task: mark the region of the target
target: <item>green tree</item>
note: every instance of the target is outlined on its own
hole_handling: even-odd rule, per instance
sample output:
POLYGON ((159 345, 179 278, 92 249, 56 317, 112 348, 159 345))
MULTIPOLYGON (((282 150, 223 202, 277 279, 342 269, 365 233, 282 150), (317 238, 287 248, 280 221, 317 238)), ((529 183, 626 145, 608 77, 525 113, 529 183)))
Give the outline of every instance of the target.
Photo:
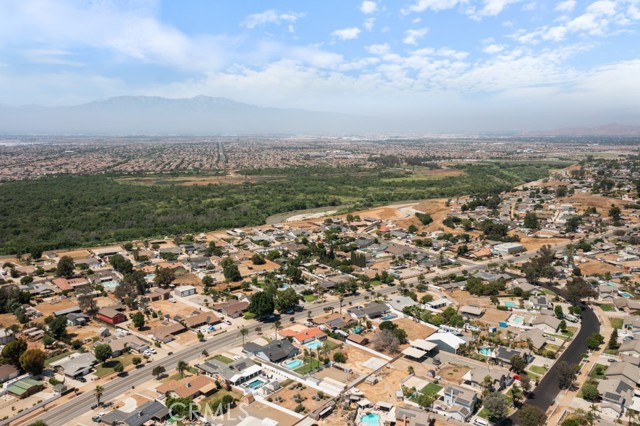
POLYGON ((543 411, 536 407, 531 405, 525 405, 518 413, 518 426, 544 426, 546 422, 547 418, 546 414, 543 411))
POLYGON ((165 287, 172 283, 175 279, 175 273, 173 269, 169 268, 157 268, 155 272, 154 283, 160 287, 165 287))
POLYGON ((525 368, 526 368, 527 364, 523 357, 519 355, 515 355, 510 359, 510 363, 512 368, 515 372, 520 373, 524 372, 525 368))
POLYGON ((563 319, 564 317, 563 310, 561 305, 556 304, 554 308, 554 312, 556 317, 559 319, 563 319))
POLYGON ((223 274, 227 282, 240 281, 242 277, 239 271, 238 267, 235 263, 230 257, 226 257, 221 261, 221 265, 223 269, 223 274))
POLYGON ((64 277, 71 278, 74 274, 75 265, 72 258, 68 256, 64 256, 59 259, 57 265, 56 272, 56 276, 60 277, 64 277))
POLYGON ((133 266, 131 262, 123 256, 119 254, 115 254, 109 258, 109 262, 114 269, 119 272, 123 274, 123 275, 131 273, 133 270, 133 266))
POLYGON ((333 354, 333 358, 334 362, 344 363, 346 361, 346 357, 343 352, 339 351, 338 351, 333 354))
POLYGON ((240 334, 242 338, 242 345, 244 346, 246 337, 249 333, 249 331, 246 327, 242 326, 242 327, 240 330, 240 334))
POLYGON ((560 389, 569 389, 573 384, 576 378, 577 374, 576 367, 575 365, 571 365, 564 361, 560 361, 556 366, 556 374, 558 378, 558 382, 560 389))
POLYGON ((587 345, 589 349, 594 350, 598 349, 598 348, 604 341, 605 340, 603 336, 598 333, 592 333, 587 339, 587 345))
POLYGON ((113 354, 112 349, 109 344, 99 344, 95 346, 94 350, 94 354, 97 360, 104 363, 107 360, 112 357, 113 354))
POLYGON ((132 319, 133 325, 139 330, 143 328, 145 324, 145 317, 143 313, 139 311, 137 311, 137 312, 133 314, 132 319))
POLYGON ((596 402, 600 400, 600 394, 597 387, 597 383, 588 382, 583 385, 582 390, 583 399, 587 400, 585 401, 596 402))
POLYGON ((524 227, 526 228, 533 229, 537 229, 540 227, 539 222, 539 220, 535 212, 530 211, 528 212, 527 212, 524 218, 524 227))
POLYGON ((293 288, 289 287, 289 288, 277 292, 274 300, 275 308, 280 312, 284 312, 288 310, 293 309, 297 306, 299 301, 300 301, 300 297, 293 288))
POLYGON ((45 359, 45 354, 42 350, 38 349, 27 349, 20 357, 19 361, 22 369, 34 375, 39 375, 43 371, 45 359))
POLYGON ((66 335, 67 319, 66 314, 61 316, 57 317, 51 321, 48 325, 49 332, 55 339, 59 340, 66 335))
POLYGON ((618 332, 616 328, 614 328, 611 334, 611 335, 610 339, 608 343, 608 347, 609 349, 614 350, 618 349, 620 345, 618 342, 618 332))
POLYGON ((166 370, 165 367, 161 366, 155 366, 152 371, 152 375, 157 379, 164 374, 166 370))
POLYGON ((273 314, 275 306, 274 300, 274 296, 264 291, 261 291, 256 293, 251 296, 250 303, 248 309, 249 312, 253 313, 256 317, 261 318, 273 314))
POLYGON ((609 210, 608 215, 609 213, 609 215, 613 221, 613 224, 618 227, 621 223, 621 210, 620 208, 616 206, 612 206, 609 210))
POLYGON ((122 363, 118 361, 116 365, 115 365, 113 369, 114 371, 115 372, 119 374, 123 372, 124 371, 124 367, 122 363))
POLYGON ((487 411, 490 420, 494 422, 499 421, 505 418, 509 413, 510 402, 507 397, 503 394, 499 392, 491 392, 484 398, 483 403, 484 406, 487 411))
POLYGON ((19 366, 20 365, 19 361, 20 357, 27 349, 28 345, 26 341, 22 339, 17 339, 6 344, 2 350, 1 355, 6 362, 15 366, 19 366))
POLYGON ((251 259, 252 263, 255 265, 264 265, 266 262, 265 257, 257 253, 254 253, 251 259))
POLYGON ((94 395, 96 399, 98 406, 102 405, 101 404, 101 399, 103 395, 104 391, 104 389, 102 386, 98 385, 97 384, 94 390, 94 395))
POLYGON ((177 364, 177 369, 181 380, 184 376, 184 371, 185 371, 189 368, 188 363, 182 360, 180 360, 177 364))
POLYGON ((136 356, 132 358, 132 364, 135 366, 137 366, 141 364, 142 363, 142 359, 141 358, 136 356))
POLYGON ((40 420, 36 420, 36 421, 30 423, 26 426, 49 426, 44 421, 40 420))

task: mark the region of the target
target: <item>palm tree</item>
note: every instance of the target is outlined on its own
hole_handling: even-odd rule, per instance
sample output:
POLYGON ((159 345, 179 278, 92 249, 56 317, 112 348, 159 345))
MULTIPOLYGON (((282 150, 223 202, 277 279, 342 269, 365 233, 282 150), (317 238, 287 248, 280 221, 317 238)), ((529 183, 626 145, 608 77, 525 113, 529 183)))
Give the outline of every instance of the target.
POLYGON ((249 330, 245 327, 243 326, 240 330, 240 334, 242 338, 242 343, 244 347, 245 341, 245 337, 249 334, 249 330))
POLYGON ((100 405, 101 405, 101 398, 103 394, 104 390, 104 389, 102 386, 98 385, 95 387, 94 394, 95 398, 96 396, 97 404, 100 405))
POLYGON ((275 335, 274 340, 278 340, 278 330, 279 330, 281 326, 281 322, 280 321, 276 321, 274 324, 275 335))
POLYGON ((177 369, 182 380, 184 373, 184 371, 188 369, 188 363, 182 360, 177 363, 177 369))
POLYGON ((344 299, 345 298, 344 293, 341 292, 339 295, 339 313, 342 314, 342 310, 344 299))

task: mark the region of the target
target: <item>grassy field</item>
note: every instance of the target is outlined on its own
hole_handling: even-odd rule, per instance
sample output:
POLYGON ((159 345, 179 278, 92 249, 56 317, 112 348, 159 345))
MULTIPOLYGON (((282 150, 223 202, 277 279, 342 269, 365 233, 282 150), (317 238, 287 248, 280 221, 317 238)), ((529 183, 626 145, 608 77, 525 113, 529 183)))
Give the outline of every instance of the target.
POLYGON ((309 357, 304 357, 304 364, 300 367, 296 368, 294 371, 299 374, 301 375, 305 375, 319 368, 321 364, 322 363, 315 358, 309 357))
POLYGON ((545 367, 541 366, 534 365, 534 366, 529 367, 529 371, 532 372, 537 375, 541 376, 545 374, 547 370, 545 367))
POLYGON ((603 379, 605 376, 604 372, 605 373, 608 367, 604 365, 599 364, 595 364, 589 374, 590 377, 598 379, 603 379))
POLYGON ((37 253, 45 250, 98 245, 130 240, 260 225, 271 215, 298 210, 332 206, 353 205, 355 209, 387 204, 398 201, 451 197, 475 193, 493 193, 507 190, 518 184, 546 177, 550 168, 560 167, 559 163, 541 162, 485 162, 457 166, 457 176, 446 176, 433 179, 404 180, 405 174, 381 169, 362 170, 349 168, 320 169, 316 168, 252 171, 246 184, 167 184, 167 177, 160 180, 161 184, 131 182, 130 177, 101 175, 89 176, 61 176, 2 183, 0 188, 3 198, 0 209, 0 254, 37 253), (275 173, 283 179, 264 180, 275 173))
POLYGON ((598 305, 603 311, 607 312, 611 312, 615 311, 615 306, 611 304, 600 304, 598 305))
POLYGON ((624 321, 622 318, 609 318, 610 322, 610 323, 613 328, 620 329, 623 327, 624 321))
POLYGON ((420 392, 424 394, 430 395, 434 395, 438 393, 442 388, 443 387, 439 385, 434 383, 430 383, 424 387, 420 392))
POLYGON ((211 359, 214 359, 225 364, 230 364, 234 361, 232 359, 223 355, 219 354, 217 355, 216 355, 211 359))
POLYGON ((118 363, 122 363, 123 366, 126 370, 126 367, 132 364, 132 359, 139 355, 128 353, 116 358, 109 360, 104 363, 99 363, 95 370, 95 375, 98 377, 103 377, 111 374, 115 372, 114 368, 118 363))

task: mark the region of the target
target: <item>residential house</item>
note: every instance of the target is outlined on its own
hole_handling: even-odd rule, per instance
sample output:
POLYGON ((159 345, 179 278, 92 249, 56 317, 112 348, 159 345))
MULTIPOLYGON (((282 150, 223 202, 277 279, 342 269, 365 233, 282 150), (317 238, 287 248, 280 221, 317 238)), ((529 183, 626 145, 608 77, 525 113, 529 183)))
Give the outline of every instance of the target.
POLYGON ((621 344, 619 348, 619 354, 622 355, 638 358, 640 358, 640 340, 634 339, 635 340, 626 341, 621 344))
POLYGON ((19 370, 14 366, 9 364, 3 364, 5 365, 0 365, 0 384, 13 379, 19 376, 20 374, 19 370))
POLYGON ((249 302, 243 301, 234 300, 223 303, 214 305, 213 304, 212 308, 217 311, 222 313, 227 316, 231 318, 237 318, 241 316, 247 309, 249 305, 249 302))
POLYGON ((105 307, 100 309, 97 314, 97 318, 109 324, 114 325, 124 322, 127 320, 126 316, 121 312, 113 308, 109 307, 105 307))
POLYGON ((490 377, 492 386, 495 391, 500 391, 506 388, 512 384, 514 380, 508 369, 497 366, 488 367, 484 366, 478 366, 468 371, 462 378, 462 384, 466 384, 480 389, 484 388, 486 377, 490 377))
POLYGON ((113 339, 108 343, 112 349, 113 355, 115 357, 119 356, 128 351, 131 350, 138 353, 142 353, 149 348, 148 343, 143 340, 137 336, 130 334, 117 339, 113 339))
POLYGON ((519 243, 508 242, 510 243, 506 243, 498 244, 492 247, 492 252, 496 254, 503 255, 507 255, 514 254, 526 251, 525 247, 519 243))
POLYGON ((100 422, 109 425, 140 426, 147 424, 157 424, 154 422, 161 422, 169 417, 170 413, 168 408, 157 400, 153 400, 137 408, 132 412, 124 412, 120 410, 116 410, 110 411, 101 417, 100 422))
POLYGON ((420 409, 407 406, 401 407, 396 407, 395 416, 395 426, 426 426, 432 423, 433 416, 430 412, 420 409))
POLYGON ((368 345, 369 341, 370 340, 366 337, 358 334, 352 333, 345 339, 356 344, 364 346, 368 345))
POLYGON ((477 393, 469 389, 451 385, 446 387, 443 394, 443 401, 449 408, 446 415, 459 421, 463 422, 467 422, 473 413, 478 400, 477 393))
POLYGON ((403 309, 414 306, 419 304, 409 297, 405 296, 393 295, 390 300, 386 301, 387 306, 390 308, 391 312, 399 316, 403 316, 403 309))
POLYGON ((520 337, 531 345, 531 347, 537 351, 541 350, 546 344, 547 340, 543 332, 540 328, 532 328, 521 333, 520 337))
POLYGON ((325 327, 331 330, 340 329, 344 328, 348 326, 356 323, 355 319, 351 316, 338 313, 334 313, 320 319, 316 319, 316 322, 320 325, 325 327))
POLYGON ((75 353, 56 361, 52 362, 50 365, 57 369, 62 370, 65 376, 72 378, 77 378, 90 373, 98 362, 95 356, 89 352, 84 353, 75 353))
POLYGON ((212 313, 206 312, 201 312, 184 319, 184 322, 187 327, 192 329, 204 325, 212 325, 220 323, 222 321, 219 317, 212 313))
POLYGON ((466 340, 461 337, 449 332, 437 332, 425 338, 427 342, 431 342, 437 344, 438 350, 452 353, 456 353, 460 345, 466 344, 466 340))
POLYGON ((617 297, 618 295, 617 291, 617 287, 606 285, 599 285, 598 288, 599 299, 603 301, 611 301, 617 297))
POLYGON ((634 390, 634 383, 624 378, 617 377, 617 378, 601 380, 598 384, 598 390, 602 399, 601 408, 603 413, 614 414, 610 417, 621 417, 627 408, 633 404, 634 390))
POLYGON ((494 352, 495 358, 498 362, 504 366, 510 365, 512 358, 516 355, 521 356, 525 361, 528 365, 535 358, 529 350, 522 350, 507 348, 500 345, 494 352))
POLYGON ((640 316, 630 315, 628 315, 624 317, 623 325, 623 329, 627 331, 635 334, 636 333, 640 333, 640 316))
POLYGON ((611 364, 605 372, 605 377, 608 379, 624 379, 628 381, 637 385, 640 385, 640 374, 638 374, 638 367, 629 362, 623 361, 625 362, 616 362, 611 364))
POLYGON ((67 315, 67 325, 72 326, 80 327, 86 325, 87 321, 87 317, 84 315, 80 313, 71 313, 67 315))
POLYGON ((472 316, 477 318, 482 316, 484 314, 485 310, 485 309, 479 307, 467 305, 463 305, 459 310, 459 314, 465 315, 472 316))
POLYGON ((20 399, 22 399, 34 394, 40 391, 44 388, 44 382, 36 380, 32 378, 26 378, 17 381, 13 383, 7 387, 7 392, 12 395, 20 399))
POLYGON ((286 339, 279 340, 275 340, 263 346, 250 342, 243 347, 243 352, 247 353, 267 361, 274 363, 280 362, 295 356, 299 353, 299 349, 286 339))
POLYGON ((531 322, 532 327, 539 329, 545 333, 552 333, 550 334, 556 333, 560 325, 561 320, 554 316, 548 315, 537 315, 531 322))
POLYGON ((207 395, 213 392, 216 388, 215 380, 210 377, 201 375, 196 375, 194 376, 185 377, 180 380, 170 380, 162 384, 156 388, 156 392, 162 395, 184 398, 194 399, 201 395, 207 395))
POLYGON ((370 319, 374 319, 379 318, 383 316, 389 312, 389 308, 385 303, 381 303, 372 302, 364 306, 359 306, 355 308, 349 309, 347 311, 353 318, 357 319, 361 319, 366 317, 370 319))
POLYGON ((318 327, 313 327, 305 329, 299 332, 293 332, 290 330, 285 330, 279 334, 284 337, 291 337, 297 344, 302 345, 311 342, 315 340, 322 341, 327 339, 327 335, 318 327))
POLYGON ((248 358, 242 358, 227 364, 214 358, 206 361, 205 363, 196 365, 196 367, 220 381, 233 386, 238 386, 259 375, 263 368, 248 358))
POLYGON ((543 309, 548 309, 552 308, 552 303, 550 299, 544 295, 536 296, 530 297, 526 304, 527 305, 534 309, 540 310, 543 309))
POLYGON ((179 323, 173 323, 163 322, 163 326, 158 327, 152 330, 150 334, 150 337, 155 340, 164 343, 168 343, 174 340, 174 336, 187 330, 185 326, 179 323))

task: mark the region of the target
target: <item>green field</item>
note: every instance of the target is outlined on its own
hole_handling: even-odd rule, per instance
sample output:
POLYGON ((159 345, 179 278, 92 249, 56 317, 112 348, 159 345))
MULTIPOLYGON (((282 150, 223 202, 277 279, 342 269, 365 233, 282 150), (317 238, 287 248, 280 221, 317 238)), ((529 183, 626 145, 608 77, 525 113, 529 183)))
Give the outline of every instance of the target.
POLYGON ((612 327, 613 327, 617 329, 621 329, 623 326, 624 322, 622 318, 609 318, 612 327))
POLYGON ((522 183, 546 177, 551 168, 557 168, 567 164, 546 162, 473 163, 459 167, 464 174, 433 179, 404 180, 405 174, 381 169, 364 170, 348 168, 316 168, 252 171, 246 172, 258 180, 252 183, 195 185, 143 185, 132 183, 121 176, 62 176, 2 183, 0 187, 1 200, 0 209, 0 254, 37 253, 43 250, 80 247, 164 236, 259 225, 272 215, 297 210, 330 206, 353 205, 355 209, 399 201, 458 196, 466 194, 500 192, 522 183), (257 179, 270 174, 278 174, 281 179, 276 181, 257 179))

